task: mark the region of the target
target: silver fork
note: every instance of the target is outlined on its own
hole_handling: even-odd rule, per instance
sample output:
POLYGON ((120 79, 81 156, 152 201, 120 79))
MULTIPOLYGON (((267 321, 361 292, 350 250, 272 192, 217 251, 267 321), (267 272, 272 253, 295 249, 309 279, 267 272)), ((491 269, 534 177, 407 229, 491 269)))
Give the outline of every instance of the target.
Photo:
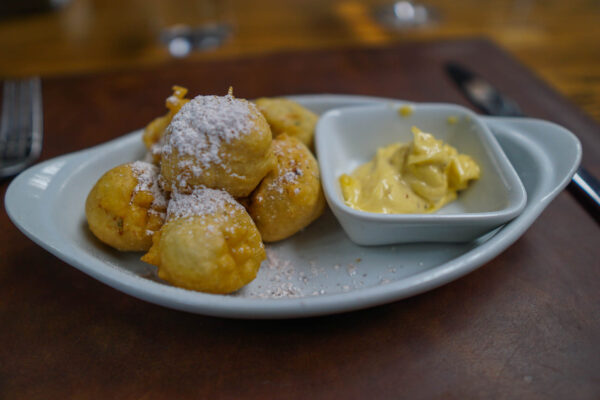
POLYGON ((41 88, 41 82, 39 76, 30 79, 16 80, 5 80, 3 90, 2 115, 0 125, 0 178, 11 176, 16 174, 25 168, 39 157, 42 148, 43 126, 41 88))

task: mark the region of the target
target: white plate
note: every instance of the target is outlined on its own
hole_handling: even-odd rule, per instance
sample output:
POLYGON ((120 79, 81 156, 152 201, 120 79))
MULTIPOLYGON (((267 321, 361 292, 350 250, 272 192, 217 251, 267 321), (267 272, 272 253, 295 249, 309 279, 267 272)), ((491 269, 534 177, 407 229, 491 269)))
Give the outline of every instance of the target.
MULTIPOLYGON (((519 238, 556 195, 566 186, 580 162, 581 148, 575 136, 560 126, 540 120, 507 118, 482 118, 493 132, 521 178, 528 195, 527 206, 518 218, 473 242, 464 244, 412 244, 383 247, 359 247, 348 239, 333 216, 327 213, 305 230, 285 241, 268 247, 270 262, 264 262, 256 280, 234 295, 214 295, 190 291, 170 286, 156 278, 155 268, 140 261, 138 253, 119 253, 99 243, 87 230, 84 213, 84 201, 91 187, 105 171, 116 165, 141 158, 145 153, 138 131, 90 149, 63 156, 35 165, 15 178, 7 190, 5 204, 9 216, 18 228, 39 245, 66 262, 116 289, 146 301, 172 308, 207 315, 238 318, 289 318, 329 314, 365 308, 408 297, 435 288, 469 273, 495 257, 519 238)), ((319 114, 331 108, 391 100, 358 96, 310 95, 292 97, 319 114)))

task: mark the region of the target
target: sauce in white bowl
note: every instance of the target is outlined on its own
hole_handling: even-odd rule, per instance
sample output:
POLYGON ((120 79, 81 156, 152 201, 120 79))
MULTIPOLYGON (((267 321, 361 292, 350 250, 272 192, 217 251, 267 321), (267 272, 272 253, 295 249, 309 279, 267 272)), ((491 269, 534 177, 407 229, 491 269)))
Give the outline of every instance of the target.
POLYGON ((324 191, 330 208, 351 240, 360 245, 378 245, 398 243, 431 242, 464 242, 473 240, 518 216, 526 204, 527 194, 517 174, 489 129, 479 119, 476 114, 462 107, 448 104, 414 104, 410 113, 401 113, 402 104, 389 103, 334 109, 324 114, 318 122, 316 130, 316 146, 324 191), (370 160, 378 148, 397 142, 408 142, 412 140, 411 126, 416 126, 473 158, 481 168, 481 177, 458 195, 457 199, 431 214, 380 214, 356 210, 345 204, 339 181, 341 175, 350 173, 358 166, 370 160))

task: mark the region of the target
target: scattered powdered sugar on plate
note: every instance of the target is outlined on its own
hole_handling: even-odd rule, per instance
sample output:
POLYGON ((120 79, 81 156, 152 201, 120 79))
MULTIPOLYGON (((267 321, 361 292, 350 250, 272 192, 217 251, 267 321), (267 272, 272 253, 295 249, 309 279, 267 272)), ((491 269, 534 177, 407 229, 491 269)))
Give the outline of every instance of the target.
POLYGON ((243 288, 239 293, 243 293, 246 297, 263 298, 296 298, 304 296, 302 289, 298 285, 294 283, 298 277, 298 273, 295 267, 290 260, 286 260, 279 257, 276 251, 266 247, 267 259, 261 266, 259 274, 266 275, 263 283, 255 285, 255 288, 243 288))
POLYGON ((264 289, 250 292, 250 297, 269 298, 281 298, 285 297, 292 298, 303 297, 303 291, 292 281, 297 277, 297 272, 294 266, 290 261, 279 258, 273 250, 267 248, 267 261, 260 267, 268 269, 268 284, 263 288, 260 284, 258 289, 264 289))
POLYGON ((318 259, 305 259, 300 255, 290 257, 289 248, 280 244, 266 244, 267 259, 262 264, 256 279, 248 285, 232 295, 246 298, 269 299, 301 298, 348 292, 372 285, 375 279, 381 285, 395 280, 396 269, 390 269, 383 274, 372 271, 367 267, 361 268, 362 259, 345 260, 339 263, 324 263, 318 259))

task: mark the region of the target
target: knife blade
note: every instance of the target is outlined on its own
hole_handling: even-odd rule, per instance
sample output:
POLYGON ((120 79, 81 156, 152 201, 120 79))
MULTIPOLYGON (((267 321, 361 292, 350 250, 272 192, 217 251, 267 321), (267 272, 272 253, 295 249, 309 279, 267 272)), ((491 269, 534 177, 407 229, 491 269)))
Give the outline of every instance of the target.
MULTIPOLYGON (((471 71, 464 66, 453 62, 448 62, 445 66, 446 73, 470 102, 482 112, 487 115, 511 117, 523 117, 527 116, 521 110, 517 102, 504 94, 485 79, 471 71)), ((600 223, 600 183, 597 178, 582 167, 579 167, 569 184, 568 189, 580 202, 596 221, 600 223)))

